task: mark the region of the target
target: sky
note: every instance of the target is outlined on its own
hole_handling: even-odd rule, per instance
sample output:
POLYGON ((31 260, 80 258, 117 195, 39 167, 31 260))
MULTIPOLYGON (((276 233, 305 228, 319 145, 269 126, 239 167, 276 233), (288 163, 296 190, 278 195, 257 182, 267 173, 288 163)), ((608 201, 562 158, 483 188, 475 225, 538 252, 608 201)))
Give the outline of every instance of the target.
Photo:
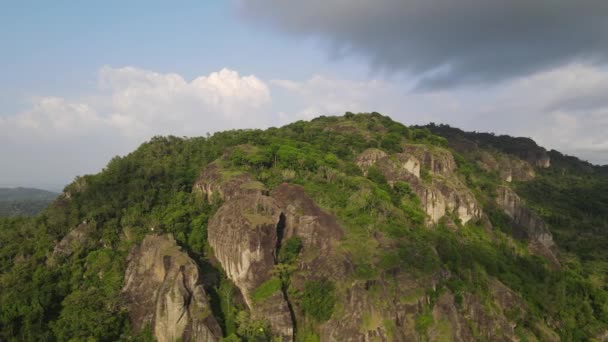
POLYGON ((508 0, 332 0, 284 1, 278 0, 120 1, 86 2, 64 1, 0 1, 0 186, 31 186, 59 191, 78 175, 100 172, 113 156, 126 154, 155 135, 199 136, 227 129, 272 127, 322 115, 377 111, 405 124, 446 123, 463 129, 530 137, 548 149, 555 149, 597 164, 608 164, 608 4, 605 0, 508 0))

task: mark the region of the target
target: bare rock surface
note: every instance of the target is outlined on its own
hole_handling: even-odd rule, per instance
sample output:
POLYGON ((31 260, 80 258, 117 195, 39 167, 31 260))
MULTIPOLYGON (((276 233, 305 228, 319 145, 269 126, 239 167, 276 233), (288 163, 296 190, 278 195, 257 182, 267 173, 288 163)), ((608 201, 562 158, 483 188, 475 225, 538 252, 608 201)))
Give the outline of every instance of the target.
POLYGON ((499 187, 497 191, 497 196, 496 200, 498 204, 503 210, 513 221, 517 225, 523 229, 519 232, 523 235, 521 237, 536 241, 547 248, 553 248, 554 246, 553 238, 551 233, 542 219, 530 209, 526 207, 524 203, 517 194, 507 187, 499 187))
POLYGON ((193 186, 193 192, 200 194, 210 201, 216 197, 219 199, 226 201, 239 195, 248 194, 262 194, 264 187, 261 183, 253 179, 248 173, 243 172, 225 171, 218 165, 218 161, 210 164, 202 171, 197 180, 193 186))
POLYGON ((344 236, 344 232, 333 215, 327 213, 320 209, 306 193, 301 186, 283 183, 276 189, 271 194, 281 208, 285 219, 283 237, 283 242, 288 239, 294 236, 301 238, 303 245, 304 252, 311 250, 319 254, 327 255, 344 236))
POLYGON ((275 305, 256 305, 251 297, 254 290, 272 277, 272 273, 276 260, 276 249, 278 245, 278 231, 283 223, 281 210, 273 198, 257 194, 243 194, 232 198, 224 203, 210 221, 208 228, 208 239, 216 258, 222 266, 228 277, 240 291, 254 316, 268 319, 274 333, 281 336, 288 340, 293 338, 293 324, 287 303, 283 297, 272 298, 275 305))
POLYGON ((195 262, 184 252, 179 247, 172 236, 147 235, 140 246, 133 248, 128 258, 128 266, 126 271, 123 292, 132 325, 137 332, 147 326, 151 327, 155 337, 160 342, 181 341, 207 341, 212 342, 219 341, 221 337, 221 330, 211 311, 206 293, 200 281, 198 268, 195 262))
POLYGON ((422 145, 403 145, 403 152, 390 157, 378 149, 369 149, 363 152, 356 160, 357 165, 366 173, 371 166, 376 166, 391 185, 398 181, 407 182, 419 198, 428 218, 429 223, 435 223, 448 214, 453 213, 463 224, 471 220, 482 216, 481 208, 473 195, 455 175, 456 165, 453 157, 449 151, 439 148, 432 148, 422 145), (431 180, 422 179, 421 175, 423 171, 430 174, 431 180))
POLYGON ((525 204, 517 194, 509 188, 504 186, 497 189, 497 194, 496 201, 505 214, 511 218, 514 224, 514 232, 516 238, 525 239, 529 241, 530 251, 535 254, 547 258, 555 267, 559 267, 559 262, 553 252, 556 248, 550 231, 541 217, 525 206, 525 204))
POLYGON ((502 180, 507 182, 518 181, 528 181, 533 179, 536 177, 536 173, 532 164, 527 161, 520 159, 511 155, 503 154, 494 154, 484 151, 479 151, 477 163, 483 169, 489 172, 497 172, 502 180))

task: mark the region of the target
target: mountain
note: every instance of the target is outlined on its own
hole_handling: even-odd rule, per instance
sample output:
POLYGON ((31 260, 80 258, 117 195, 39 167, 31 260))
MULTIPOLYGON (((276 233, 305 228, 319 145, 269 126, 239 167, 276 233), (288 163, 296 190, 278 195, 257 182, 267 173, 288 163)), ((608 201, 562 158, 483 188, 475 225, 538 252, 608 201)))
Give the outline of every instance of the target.
POLYGON ((551 341, 605 340, 608 336, 608 179, 604 169, 538 146, 530 139, 466 132, 447 126, 407 127, 377 113, 361 114, 346 113, 343 117, 321 117, 265 130, 234 130, 198 138, 156 137, 125 157, 114 157, 100 174, 79 177, 41 214, 32 218, 7 218, 0 220, 0 340, 199 341, 551 341))
POLYGON ((50 204, 59 194, 44 190, 29 188, 18 187, 16 188, 0 188, 0 216, 32 216, 37 214, 50 204))

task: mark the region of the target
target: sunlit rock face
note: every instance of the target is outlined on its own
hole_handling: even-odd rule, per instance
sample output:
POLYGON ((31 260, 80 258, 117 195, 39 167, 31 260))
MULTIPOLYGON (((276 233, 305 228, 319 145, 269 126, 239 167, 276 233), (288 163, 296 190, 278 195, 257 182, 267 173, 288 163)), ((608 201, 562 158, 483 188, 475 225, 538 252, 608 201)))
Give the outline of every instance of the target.
POLYGON ((282 212, 274 199, 267 196, 256 194, 242 194, 231 198, 224 203, 210 221, 208 228, 208 240, 214 252, 215 257, 220 263, 228 278, 232 280, 243 296, 254 316, 268 319, 274 333, 288 339, 293 339, 293 324, 287 303, 283 296, 274 296, 269 299, 273 304, 259 305, 253 301, 252 296, 253 291, 272 277, 272 272, 276 262, 276 251, 278 243, 278 233, 284 223, 282 212))
POLYGON ((428 224, 435 224, 446 215, 452 214, 464 224, 473 219, 480 218, 482 214, 481 208, 473 195, 459 179, 455 173, 457 166, 451 153, 445 149, 420 145, 403 145, 403 152, 390 156, 384 152, 377 149, 368 149, 357 157, 356 162, 365 175, 371 166, 377 167, 391 185, 399 181, 407 182, 419 198, 422 206, 428 217, 428 224))
POLYGON ((193 186, 193 193, 198 194, 210 202, 214 199, 227 201, 238 195, 251 194, 262 194, 264 191, 264 187, 261 183, 254 180, 248 173, 242 172, 227 171, 221 168, 216 162, 208 165, 201 173, 193 186))
POLYGON ((179 248, 172 236, 148 235, 139 246, 133 248, 128 257, 128 265, 125 275, 125 283, 122 294, 125 300, 131 322, 136 332, 149 326, 154 333, 155 338, 160 342, 178 341, 207 341, 212 342, 219 341, 222 335, 219 325, 211 312, 206 293, 202 285, 197 265, 189 256, 179 248))

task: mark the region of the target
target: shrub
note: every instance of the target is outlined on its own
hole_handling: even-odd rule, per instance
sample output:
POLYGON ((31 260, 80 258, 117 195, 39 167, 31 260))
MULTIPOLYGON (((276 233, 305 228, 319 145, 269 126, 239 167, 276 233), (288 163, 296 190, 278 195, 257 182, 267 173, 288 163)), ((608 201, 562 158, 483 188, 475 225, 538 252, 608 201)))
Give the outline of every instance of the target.
POLYGON ((302 247, 302 240, 298 237, 290 237, 286 242, 279 250, 279 260, 281 263, 288 264, 292 263, 297 258, 300 251, 302 247))
POLYGON ((302 299, 302 308, 307 315, 319 322, 325 322, 330 318, 333 313, 336 300, 335 295, 335 286, 330 280, 322 279, 324 280, 310 281, 306 281, 302 299))
POLYGON ((252 298, 254 302, 260 302, 268 298, 281 289, 282 284, 280 279, 273 277, 260 285, 254 290, 252 294, 252 298))

